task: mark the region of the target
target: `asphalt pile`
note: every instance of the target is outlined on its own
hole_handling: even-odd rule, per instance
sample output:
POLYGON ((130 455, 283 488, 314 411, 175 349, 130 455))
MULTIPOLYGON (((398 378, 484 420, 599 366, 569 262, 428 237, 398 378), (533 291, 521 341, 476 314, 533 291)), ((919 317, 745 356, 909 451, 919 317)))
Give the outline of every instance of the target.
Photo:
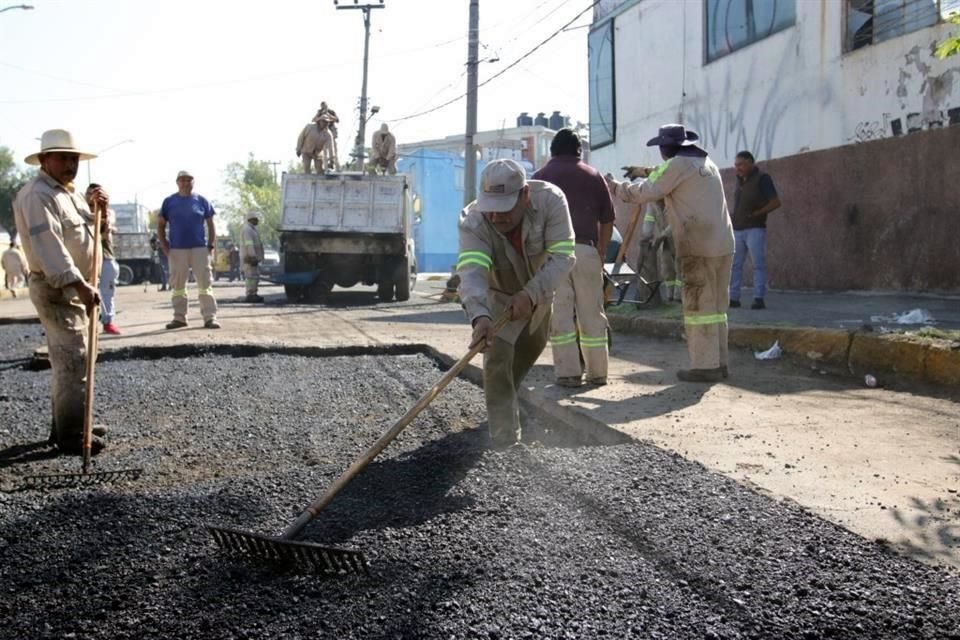
MULTIPOLYGON (((0 638, 913 638, 960 638, 960 576, 901 557, 792 505, 771 500, 680 457, 643 443, 585 447, 564 427, 528 413, 533 441, 501 452, 487 449, 482 391, 458 380, 305 531, 305 540, 363 550, 371 575, 320 576, 284 573, 222 555, 203 528, 207 523, 276 535, 362 451, 393 423, 441 375, 434 362, 422 355, 314 358, 280 353, 251 357, 203 356, 103 362, 98 368, 97 421, 110 426, 109 449, 95 460, 95 470, 141 466, 145 473, 138 481, 91 489, 0 493, 0 638)), ((0 484, 10 489, 23 474, 79 470, 79 459, 50 457, 41 446, 25 452, 24 446, 47 437, 49 372, 4 369, 0 405, 0 484)))

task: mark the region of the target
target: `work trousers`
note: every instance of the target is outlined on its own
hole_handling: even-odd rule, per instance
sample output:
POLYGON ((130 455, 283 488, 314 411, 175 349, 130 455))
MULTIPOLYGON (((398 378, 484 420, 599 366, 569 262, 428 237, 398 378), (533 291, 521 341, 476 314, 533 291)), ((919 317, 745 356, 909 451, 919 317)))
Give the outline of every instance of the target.
POLYGON ((681 300, 681 294, 682 280, 677 267, 677 261, 674 253, 673 240, 668 238, 660 245, 658 258, 660 272, 664 289, 662 299, 669 301, 677 301, 681 300))
POLYGON ((115 307, 114 303, 118 277, 118 262, 114 259, 105 257, 102 261, 102 270, 100 275, 99 288, 101 298, 100 315, 100 320, 104 325, 113 322, 115 315, 115 307))
POLYGON ((188 307, 187 282, 189 273, 192 268, 196 280, 198 297, 201 309, 201 313, 204 321, 216 320, 217 306, 213 293, 211 282, 212 276, 209 250, 203 247, 186 249, 175 249, 171 248, 168 256, 170 269, 170 282, 174 315, 174 320, 186 323, 188 307))
POLYGON ((545 348, 550 324, 549 314, 531 334, 526 327, 517 339, 514 345, 500 338, 495 338, 484 354, 483 377, 490 435, 492 442, 499 445, 508 445, 520 440, 521 428, 519 416, 519 403, 517 393, 523 379, 533 366, 545 348))
POLYGON ((21 281, 22 277, 20 273, 13 273, 5 272, 5 289, 10 290, 16 298, 16 289, 20 288, 22 285, 21 281))
POLYGON ((309 174, 313 173, 320 174, 324 174, 325 172, 324 166, 323 153, 321 152, 315 155, 307 153, 302 154, 301 157, 304 173, 309 174), (311 171, 311 165, 313 165, 315 171, 311 171))
POLYGON ((82 452, 83 428, 85 413, 85 395, 86 337, 88 318, 85 306, 74 296, 72 288, 60 289, 50 287, 44 279, 32 275, 29 280, 29 293, 45 332, 51 370, 52 424, 52 438, 60 450, 66 453, 78 453, 82 452))
POLYGON ((683 276, 682 305, 691 369, 714 369, 727 365, 728 356, 727 289, 731 273, 732 255, 718 257, 683 256, 679 259, 683 276))
POLYGON ((751 228, 735 231, 735 251, 730 282, 729 300, 739 301, 741 293, 742 275, 743 267, 747 257, 751 260, 753 276, 753 292, 754 298, 764 298, 766 289, 766 275, 767 275, 765 246, 766 242, 766 228, 751 228))
POLYGON ((246 293, 248 296, 257 295, 259 279, 259 268, 257 265, 243 264, 243 270, 245 279, 246 293))
POLYGON ((576 262, 571 272, 559 285, 556 291, 553 305, 550 338, 554 362, 554 371, 557 378, 580 377, 583 372, 580 359, 581 352, 588 380, 606 378, 608 365, 607 319, 604 311, 602 265, 600 256, 593 246, 577 243, 575 247, 576 262))

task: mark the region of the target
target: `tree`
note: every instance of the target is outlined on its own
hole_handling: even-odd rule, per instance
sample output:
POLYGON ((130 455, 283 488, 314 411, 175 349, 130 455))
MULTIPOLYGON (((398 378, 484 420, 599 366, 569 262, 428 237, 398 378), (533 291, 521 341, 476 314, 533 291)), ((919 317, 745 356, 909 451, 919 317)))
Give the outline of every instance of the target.
POLYGON ((4 146, 0 146, 0 226, 7 230, 12 239, 16 235, 16 231, 12 206, 14 198, 19 190, 33 175, 33 171, 22 172, 16 165, 12 151, 4 146))
MULTIPOLYGON (((960 31, 955 31, 952 35, 938 45, 935 53, 938 58, 943 59, 960 53, 960 31)), ((956 25, 960 25, 960 13, 955 13, 950 14, 949 21, 956 25)))
POLYGON ((257 211, 260 215, 260 223, 258 230, 264 245, 276 246, 278 242, 278 228, 280 220, 280 188, 275 178, 274 170, 269 162, 257 159, 251 152, 246 163, 233 162, 225 168, 226 184, 230 199, 223 209, 231 236, 238 237, 240 229, 251 211, 257 211))

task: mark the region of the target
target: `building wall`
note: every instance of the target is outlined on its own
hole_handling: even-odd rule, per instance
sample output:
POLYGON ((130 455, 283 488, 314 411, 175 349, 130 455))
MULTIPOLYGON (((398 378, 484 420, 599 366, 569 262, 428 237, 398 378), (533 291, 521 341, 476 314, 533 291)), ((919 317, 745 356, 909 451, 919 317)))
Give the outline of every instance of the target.
MULTIPOLYGON (((761 167, 772 175, 784 206, 768 218, 768 277, 771 287, 784 289, 845 290, 855 289, 960 292, 960 244, 957 230, 960 225, 960 168, 956 151, 960 146, 960 127, 926 131, 900 138, 890 138, 786 157, 762 163, 761 167)), ((729 168, 724 173, 727 201, 732 207, 736 173, 729 168)))
POLYGON ((700 0, 643 0, 614 16, 617 142, 593 151, 593 162, 608 171, 624 164, 659 162, 657 151, 643 146, 664 122, 681 122, 700 133, 704 144, 721 166, 731 166, 736 151, 748 148, 761 160, 906 134, 910 131, 940 127, 960 119, 960 56, 942 61, 932 56, 932 45, 949 35, 953 27, 940 24, 844 54, 844 3, 840 0, 796 0, 796 25, 706 64, 704 60, 704 3, 700 0))

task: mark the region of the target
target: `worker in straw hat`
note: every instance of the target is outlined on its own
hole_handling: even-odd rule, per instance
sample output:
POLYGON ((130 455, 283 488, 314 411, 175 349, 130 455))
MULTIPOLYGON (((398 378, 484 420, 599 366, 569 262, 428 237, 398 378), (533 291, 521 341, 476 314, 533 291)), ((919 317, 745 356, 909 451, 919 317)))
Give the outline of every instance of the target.
MULTIPOLYGON (((53 416, 50 440, 63 454, 82 455, 85 394, 86 329, 89 315, 100 302, 99 293, 91 279, 94 262, 94 216, 83 194, 77 193, 74 184, 80 160, 97 157, 78 149, 70 132, 59 128, 43 132, 40 152, 29 155, 25 160, 27 164, 40 166, 40 171, 18 192, 13 206, 16 226, 29 267, 29 293, 46 334, 52 373, 51 385, 53 416)), ((103 189, 96 188, 88 195, 106 216, 108 197, 103 189)), ((95 430, 92 453, 97 453, 104 447, 102 427, 95 430)))
POLYGON ((245 278, 246 292, 245 302, 258 303, 263 302, 263 297, 258 295, 259 265, 264 259, 264 251, 257 227, 259 223, 259 212, 253 211, 247 215, 247 222, 242 231, 241 238, 240 257, 245 278))

